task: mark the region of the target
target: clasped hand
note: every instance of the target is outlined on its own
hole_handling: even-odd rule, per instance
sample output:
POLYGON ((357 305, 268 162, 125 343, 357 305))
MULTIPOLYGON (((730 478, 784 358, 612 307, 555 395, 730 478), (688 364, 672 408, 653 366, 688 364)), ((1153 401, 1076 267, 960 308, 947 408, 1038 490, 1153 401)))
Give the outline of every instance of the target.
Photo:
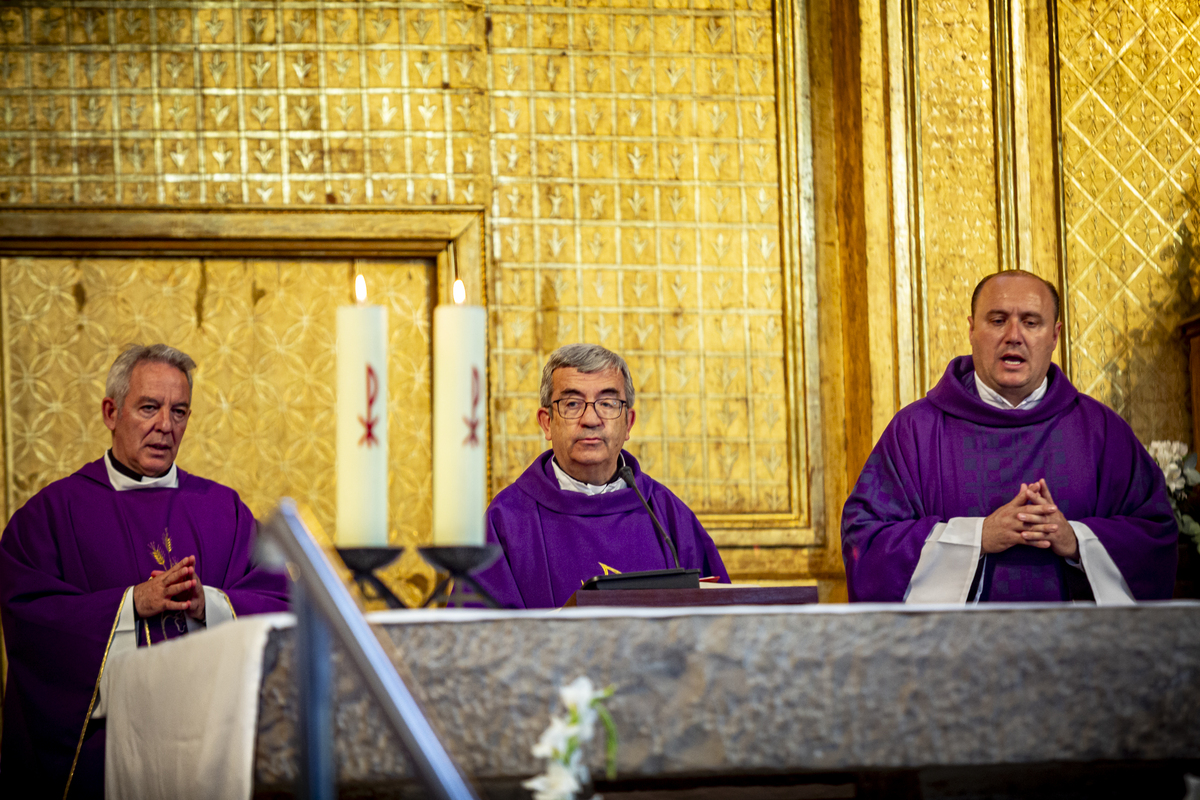
POLYGON ((1079 557, 1078 543, 1072 527, 1055 504, 1045 478, 1031 484, 1021 484, 1020 490, 1014 498, 985 518, 982 531, 982 548, 985 553, 998 553, 1017 545, 1027 545, 1043 549, 1050 548, 1057 556, 1074 559, 1079 557))
POLYGON ((166 570, 152 570, 150 579, 134 587, 134 603, 137 614, 143 618, 153 616, 166 611, 186 611, 191 618, 201 621, 205 619, 205 602, 203 588, 194 567, 196 557, 188 556, 166 570))

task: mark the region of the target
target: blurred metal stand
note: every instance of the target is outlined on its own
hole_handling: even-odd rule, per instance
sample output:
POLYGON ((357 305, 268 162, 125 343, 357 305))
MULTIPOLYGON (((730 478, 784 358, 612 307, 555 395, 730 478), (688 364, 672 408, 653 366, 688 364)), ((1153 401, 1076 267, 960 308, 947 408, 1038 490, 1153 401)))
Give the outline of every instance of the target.
POLYGON ((422 712, 327 558, 297 513, 295 502, 283 497, 276 511, 259 529, 259 562, 286 568, 292 581, 293 608, 297 616, 296 658, 299 681, 300 784, 297 794, 310 800, 332 800, 336 795, 336 778, 333 762, 331 635, 337 639, 360 672, 380 711, 391 723, 417 776, 431 797, 441 800, 476 800, 476 796, 422 712))

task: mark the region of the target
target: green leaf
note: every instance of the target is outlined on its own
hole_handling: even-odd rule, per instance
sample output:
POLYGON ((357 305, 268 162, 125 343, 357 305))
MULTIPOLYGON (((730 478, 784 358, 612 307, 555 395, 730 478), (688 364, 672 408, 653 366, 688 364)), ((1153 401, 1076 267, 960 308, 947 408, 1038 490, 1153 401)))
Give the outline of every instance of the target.
POLYGON ((1197 452, 1193 452, 1186 457, 1182 463, 1183 470, 1195 470, 1197 467, 1197 460, 1198 454, 1197 452))
POLYGON ((606 776, 608 780, 614 780, 617 774, 616 763, 617 763, 618 741, 616 726, 611 714, 605 706, 597 704, 595 707, 598 715, 604 725, 606 733, 606 776))
POLYGON ((1200 471, 1198 471, 1194 468, 1190 467, 1186 467, 1183 471, 1183 473, 1188 485, 1193 485, 1200 484, 1200 471))

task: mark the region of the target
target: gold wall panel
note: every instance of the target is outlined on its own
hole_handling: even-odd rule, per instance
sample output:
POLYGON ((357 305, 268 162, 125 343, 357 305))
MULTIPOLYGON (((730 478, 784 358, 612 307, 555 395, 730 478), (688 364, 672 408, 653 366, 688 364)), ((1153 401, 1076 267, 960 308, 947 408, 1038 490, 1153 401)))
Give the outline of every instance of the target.
POLYGON ((190 207, 368 206, 379 209, 475 205, 486 209, 489 265, 485 294, 491 312, 492 490, 506 486, 544 446, 534 418, 540 364, 559 343, 599 341, 627 355, 639 389, 633 450, 648 468, 700 512, 722 545, 820 544, 810 511, 810 448, 817 403, 815 321, 805 325, 798 298, 813 293, 812 269, 782 230, 800 223, 779 213, 794 190, 779 166, 796 158, 780 151, 780 96, 798 75, 782 73, 775 47, 806 49, 790 35, 795 4, 755 0, 601 2, 527 5, 304 0, 138 4, 99 0, 75 3, 11 3, 0 9, 0 200, 15 205, 190 207))
POLYGON ((637 389, 638 420, 630 450, 699 513, 798 513, 804 525, 804 498, 790 492, 789 437, 803 436, 803 420, 787 414, 783 262, 781 257, 771 5, 767 0, 748 0, 733 15, 723 3, 685 13, 666 7, 557 9, 539 13, 494 6, 491 59, 495 71, 492 120, 494 297, 495 486, 507 485, 546 445, 534 418, 541 362, 558 345, 582 339, 607 344, 628 357, 637 389))
POLYGON ((971 292, 980 278, 999 269, 996 162, 993 109, 992 22, 989 4, 953 0, 914 3, 918 74, 921 200, 923 215, 923 296, 926 321, 926 390, 939 380, 949 359, 968 352, 967 327, 971 292))
MULTIPOLYGON (((392 545, 427 543, 431 517, 430 363, 429 306, 435 266, 431 260, 285 261, 238 259, 38 258, 0 258, 3 327, 4 399, 12 482, 7 487, 9 508, 16 509, 42 487, 100 456, 111 442, 99 412, 106 375, 114 358, 128 342, 170 342, 196 359, 193 414, 177 460, 181 468, 233 487, 260 519, 286 494, 309 506, 327 533, 335 531, 335 437, 336 307, 348 303, 355 270, 365 275, 372 301, 389 309, 389 436, 392 545)), ((410 602, 427 593, 432 572, 415 558, 406 558, 393 577, 410 602)))
POLYGON ((1186 353, 1175 329, 1181 320, 1200 309, 1200 261, 1196 249, 1200 203, 1196 179, 1200 158, 1200 6, 1187 0, 1122 0, 1102 2, 1057 2, 1066 250, 1072 374, 1077 386, 1125 416, 1141 439, 1190 439, 1191 419, 1187 406, 1188 379, 1186 353))

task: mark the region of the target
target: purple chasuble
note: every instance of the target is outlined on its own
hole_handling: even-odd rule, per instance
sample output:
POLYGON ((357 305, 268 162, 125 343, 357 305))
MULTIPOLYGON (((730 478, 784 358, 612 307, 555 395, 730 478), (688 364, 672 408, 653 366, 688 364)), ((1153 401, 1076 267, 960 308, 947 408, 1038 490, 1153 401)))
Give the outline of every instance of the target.
MULTIPOLYGON (((487 510, 488 541, 504 547, 504 557, 477 577, 502 606, 513 608, 552 608, 562 606, 587 579, 613 571, 626 572, 674 568, 670 550, 662 543, 635 492, 630 489, 592 496, 560 489, 552 464, 553 451, 546 451, 511 485, 497 494, 487 510)), ((700 568, 702 576, 718 576, 722 582, 730 582, 716 547, 691 510, 666 487, 645 475, 634 458, 622 450, 625 462, 634 472, 636 483, 677 548, 680 565, 685 568, 700 568)))
MULTIPOLYGON (((102 458, 41 490, 11 517, 0 542, 0 608, 9 664, 0 759, 0 796, 61 798, 81 738, 126 589, 148 579, 153 569, 162 569, 155 552, 168 564, 194 554, 201 584, 225 591, 238 615, 288 610, 285 577, 253 568, 250 557, 256 521, 232 489, 178 470, 179 487, 115 491, 102 458)), ((90 722, 71 784, 71 797, 103 797, 104 732, 99 720, 90 722)), ((187 631, 183 617, 162 615, 137 621, 139 643, 144 645, 147 628, 153 644, 187 631)))
MULTIPOLYGON (((991 407, 977 396, 971 356, 951 360, 942 379, 927 396, 898 411, 873 450, 843 511, 841 539, 851 601, 902 601, 932 527, 955 517, 986 517, 1017 494, 1021 484, 1045 478, 1056 503, 1068 521, 1086 524, 1102 543, 1137 600, 1171 598, 1176 569, 1178 532, 1161 472, 1125 421, 1109 408, 1076 390, 1057 366, 1051 363, 1047 394, 1033 410, 1007 410, 991 407)), ((1068 600, 1063 571, 1072 569, 1048 549, 1019 545, 983 559, 983 599, 993 601, 1068 600)))

